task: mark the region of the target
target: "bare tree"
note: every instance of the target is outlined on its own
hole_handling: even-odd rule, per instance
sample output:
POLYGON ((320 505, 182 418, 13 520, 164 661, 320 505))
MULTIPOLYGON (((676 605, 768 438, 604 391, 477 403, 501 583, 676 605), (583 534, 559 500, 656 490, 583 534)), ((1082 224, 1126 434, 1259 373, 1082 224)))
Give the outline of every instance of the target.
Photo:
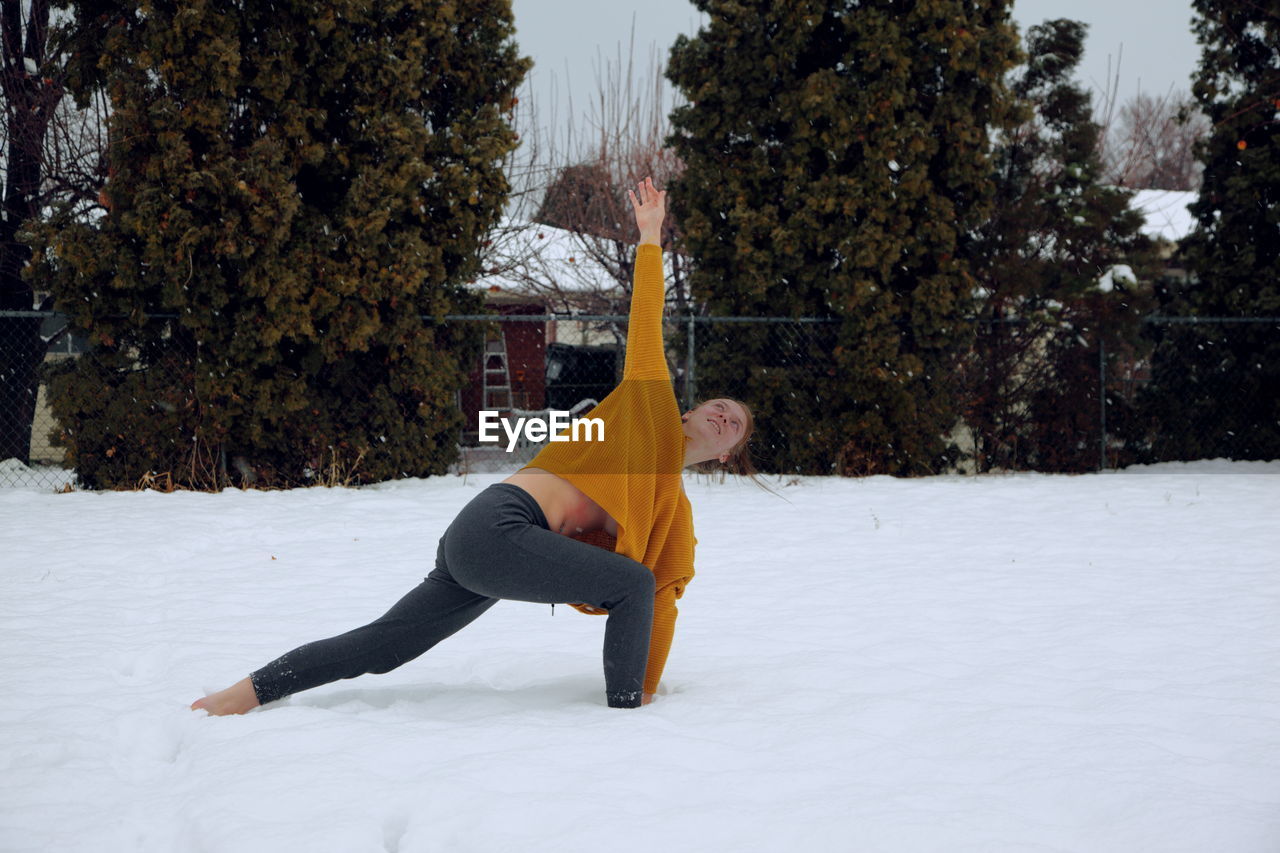
POLYGON ((1106 178, 1111 184, 1132 189, 1195 190, 1199 188, 1201 165, 1194 152, 1195 144, 1207 135, 1210 124, 1188 92, 1173 89, 1159 98, 1141 91, 1123 103, 1119 102, 1119 59, 1115 74, 1110 76, 1094 118, 1102 129, 1101 149, 1106 178))
POLYGON ((1208 133, 1209 123, 1186 92, 1174 92, 1158 98, 1140 92, 1119 109, 1117 125, 1106 134, 1103 155, 1108 179, 1115 185, 1138 189, 1194 190, 1199 186, 1201 165, 1195 154, 1194 145, 1208 133))
MULTIPOLYGON (((48 294, 36 294, 22 274, 31 258, 31 251, 22 234, 54 205, 66 202, 70 215, 87 215, 98 202, 98 191, 104 180, 105 102, 100 96, 82 109, 64 97, 61 58, 50 48, 51 16, 49 0, 0 0, 0 93, 4 93, 0 123, 0 180, 4 184, 0 206, 0 311, 23 312, 47 308, 52 304, 48 294)), ((0 458, 28 459, 38 382, 37 369, 51 341, 41 336, 39 316, 0 316, 0 458)))
MULTIPOLYGON (((621 311, 629 297, 637 234, 626 190, 649 175, 661 186, 680 173, 684 165, 663 143, 669 131, 666 86, 662 64, 652 47, 647 67, 640 68, 635 61, 634 30, 629 51, 625 59, 620 48, 614 59, 598 61, 595 94, 583 116, 572 116, 562 127, 552 120, 549 133, 538 129, 536 104, 527 99, 517 124, 534 128, 523 137, 525 147, 511 163, 513 198, 505 223, 493 233, 483 272, 517 282, 521 290, 539 295, 556 309, 608 313, 621 311)), ((669 215, 663 242, 671 249, 672 275, 669 294, 680 312, 688 311, 687 261, 681 253, 679 225, 669 215)), ((622 329, 611 328, 621 342, 622 329)))

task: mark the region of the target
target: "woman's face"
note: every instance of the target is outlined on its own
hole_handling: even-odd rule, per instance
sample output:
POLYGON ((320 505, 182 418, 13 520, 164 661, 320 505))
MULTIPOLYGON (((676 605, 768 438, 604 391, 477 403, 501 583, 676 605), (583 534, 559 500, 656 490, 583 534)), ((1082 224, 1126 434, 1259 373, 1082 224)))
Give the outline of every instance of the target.
POLYGON ((723 461, 743 437, 747 422, 746 414, 741 405, 735 401, 722 398, 716 398, 703 403, 682 415, 684 434, 689 437, 701 461, 716 459, 723 461))

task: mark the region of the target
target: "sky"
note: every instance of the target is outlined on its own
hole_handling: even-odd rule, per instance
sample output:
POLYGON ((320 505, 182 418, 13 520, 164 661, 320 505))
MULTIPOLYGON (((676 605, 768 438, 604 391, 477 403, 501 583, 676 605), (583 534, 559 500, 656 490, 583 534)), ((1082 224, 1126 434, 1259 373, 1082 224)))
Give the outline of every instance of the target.
MULTIPOLYGON (((543 132, 566 122, 572 97, 574 112, 581 113, 588 99, 596 93, 598 70, 604 61, 628 54, 633 22, 636 64, 647 68, 653 51, 664 60, 677 34, 694 34, 706 18, 687 0, 531 0, 513 0, 518 45, 536 63, 528 81, 543 132)), ((1083 85, 1100 94, 1115 84, 1122 104, 1140 90, 1158 97, 1175 90, 1190 91, 1190 77, 1198 58, 1198 47, 1190 30, 1191 0, 1159 0, 1142 4, 1112 0, 1016 0, 1012 14, 1021 31, 1051 18, 1068 17, 1091 25, 1078 78, 1083 85)))
POLYGON ((364 488, 274 491, 53 493, 48 484, 0 491, 0 849, 8 853, 430 853, 673 853, 810 851, 1275 853, 1280 847, 1280 634, 1277 630, 1280 463, 1214 461, 1139 467, 1099 474, 769 479, 775 495, 746 482, 685 476, 697 528, 697 573, 679 603, 678 627, 656 701, 635 711, 606 708, 601 654, 604 618, 504 600, 453 637, 392 672, 322 685, 236 717, 208 717, 188 704, 299 645, 373 621, 428 573, 439 536, 466 502, 505 473, 394 481, 364 488))

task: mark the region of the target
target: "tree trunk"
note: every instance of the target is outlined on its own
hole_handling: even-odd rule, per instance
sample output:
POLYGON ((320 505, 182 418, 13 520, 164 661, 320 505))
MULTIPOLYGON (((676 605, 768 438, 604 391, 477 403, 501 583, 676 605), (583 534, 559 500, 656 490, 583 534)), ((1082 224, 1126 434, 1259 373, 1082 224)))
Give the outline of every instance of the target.
MULTIPOLYGON (((41 320, 37 317, 0 316, 0 460, 15 458, 24 463, 28 462, 38 386, 38 367, 45 356, 45 345, 40 333, 41 320)), ((39 149, 34 147, 29 127, 23 128, 23 122, 11 116, 4 201, 0 216, 0 311, 31 311, 35 307, 33 290, 22 277, 22 270, 31 256, 30 248, 17 240, 17 229, 32 213, 34 199, 33 184, 38 188, 39 170, 39 149)))
MULTIPOLYGON (((0 311, 31 311, 35 306, 33 290, 21 275, 31 256, 30 248, 16 239, 19 228, 39 212, 42 156, 46 131, 62 91, 53 81, 40 76, 39 69, 44 61, 49 15, 47 0, 31 2, 24 32, 20 3, 7 0, 0 6, 1 55, 0 83, 7 105, 4 116, 8 144, 3 199, 0 208, 0 311)), ((46 354, 38 317, 0 317, 0 459, 16 458, 28 463, 38 383, 38 367, 46 354)))

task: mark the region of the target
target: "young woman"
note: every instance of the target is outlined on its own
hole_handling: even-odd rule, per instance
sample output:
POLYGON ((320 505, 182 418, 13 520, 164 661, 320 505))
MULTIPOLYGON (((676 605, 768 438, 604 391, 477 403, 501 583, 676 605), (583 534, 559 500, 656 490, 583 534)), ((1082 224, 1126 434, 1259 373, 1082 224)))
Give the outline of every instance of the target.
POLYGON ((367 673, 385 673, 417 657, 503 599, 553 604, 567 601, 586 613, 606 614, 604 653, 606 701, 610 707, 631 708, 650 702, 657 689, 673 636, 677 600, 693 575, 694 539, 691 508, 682 488, 682 469, 715 461, 737 470, 752 471, 744 448, 753 428, 752 415, 742 403, 727 399, 712 399, 681 415, 673 391, 662 344, 663 274, 660 240, 666 197, 648 178, 629 194, 641 236, 638 246, 623 381, 590 414, 604 422, 604 439, 549 443, 527 467, 485 490, 467 504, 440 539, 435 566, 427 578, 375 622, 335 637, 303 645, 271 662, 238 683, 191 704, 213 715, 235 714, 311 687, 367 673))

